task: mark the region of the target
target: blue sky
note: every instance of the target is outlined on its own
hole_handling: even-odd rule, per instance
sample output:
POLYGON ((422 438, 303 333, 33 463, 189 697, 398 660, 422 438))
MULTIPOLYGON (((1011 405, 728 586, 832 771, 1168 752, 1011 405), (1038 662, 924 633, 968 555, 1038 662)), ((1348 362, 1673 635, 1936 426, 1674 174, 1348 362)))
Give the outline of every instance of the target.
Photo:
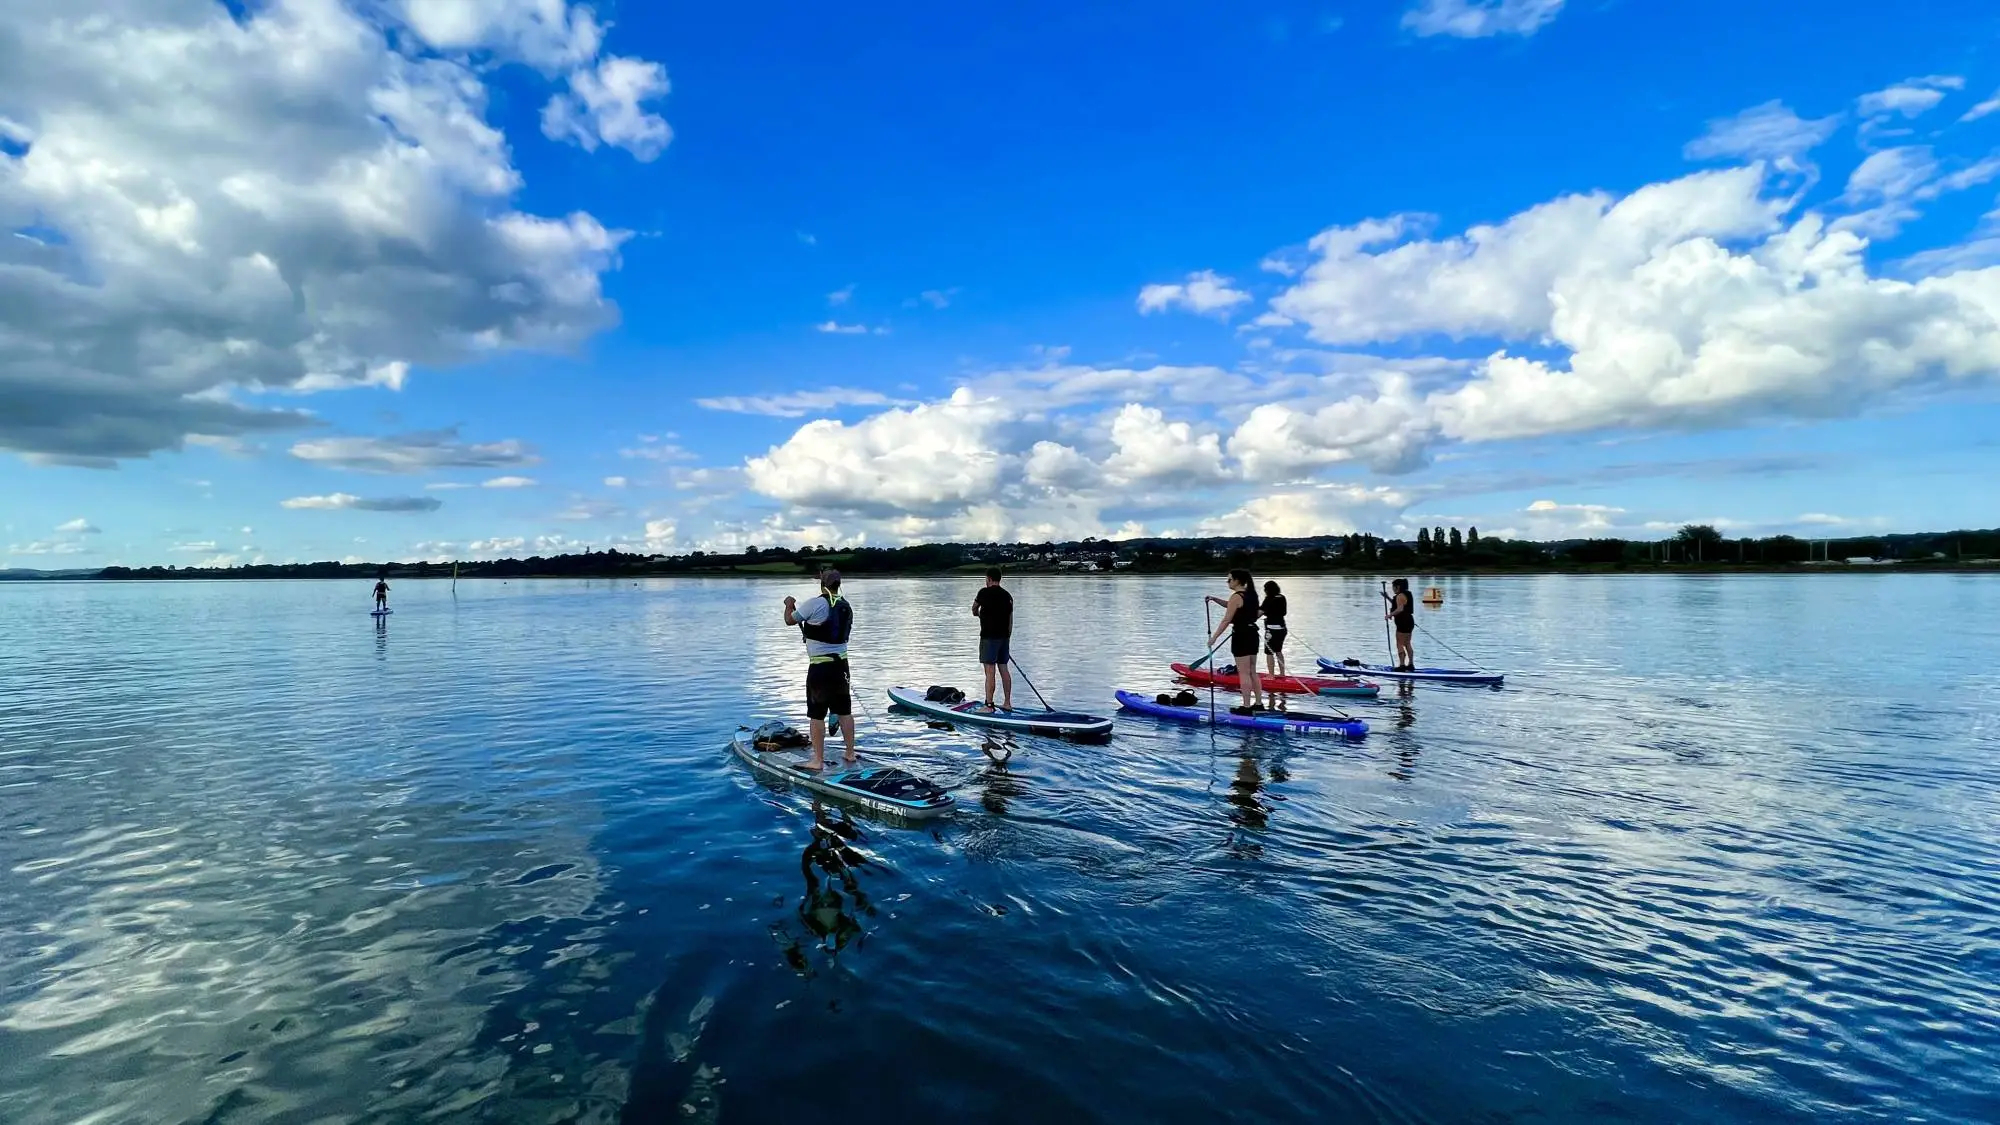
POLYGON ((925 5, 705 7, 526 0, 26 1, 1 20, 0 173, 0 567, 469 557, 561 551, 1212 532, 1306 534, 1473 523, 1489 534, 1658 536, 1691 519, 1743 534, 1833 535, 1991 524, 2000 336, 2000 9, 1968 3, 1755 5, 1645 0, 1444 0, 1335 4, 1015 4, 994 12, 925 5))

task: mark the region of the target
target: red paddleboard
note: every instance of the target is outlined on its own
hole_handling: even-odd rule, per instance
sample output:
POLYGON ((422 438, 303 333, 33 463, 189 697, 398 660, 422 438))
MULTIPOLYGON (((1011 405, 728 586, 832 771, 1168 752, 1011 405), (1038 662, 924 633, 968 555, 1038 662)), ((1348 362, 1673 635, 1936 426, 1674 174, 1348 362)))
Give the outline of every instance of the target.
MULTIPOLYGON (((1266 676, 1259 680, 1264 690, 1278 693, 1307 694, 1353 697, 1376 697, 1381 689, 1375 684, 1357 679, 1319 676, 1266 676)), ((1170 667, 1185 682, 1198 686, 1213 686, 1227 690, 1238 690, 1240 678, 1234 674, 1224 674, 1177 663, 1170 667)))

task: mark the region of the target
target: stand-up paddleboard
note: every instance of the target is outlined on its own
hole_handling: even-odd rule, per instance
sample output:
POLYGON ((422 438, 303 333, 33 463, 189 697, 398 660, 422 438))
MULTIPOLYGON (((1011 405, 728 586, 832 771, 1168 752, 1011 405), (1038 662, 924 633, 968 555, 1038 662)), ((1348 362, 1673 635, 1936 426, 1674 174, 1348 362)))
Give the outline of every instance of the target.
POLYGON ((897 706, 950 721, 984 726, 1030 734, 1089 741, 1109 740, 1114 724, 1112 719, 1083 713, 1042 710, 1002 710, 986 711, 982 701, 968 699, 955 703, 929 700, 921 690, 905 687, 891 687, 887 693, 897 706))
MULTIPOLYGON (((1359 738, 1366 735, 1369 728, 1365 722, 1357 718, 1297 711, 1260 710, 1250 715, 1238 715, 1225 706, 1217 705, 1211 714, 1216 725, 1290 733, 1331 735, 1359 738)), ((1186 723, 1207 723, 1212 720, 1209 706, 1199 704, 1188 706, 1159 702, 1156 698, 1120 689, 1116 694, 1117 701, 1125 710, 1186 723)))
POLYGON ((1359 663, 1333 662, 1323 657, 1317 662, 1322 671, 1400 680, 1442 682, 1484 685, 1501 685, 1504 679, 1504 674, 1473 670, 1430 668, 1419 668, 1408 671, 1401 671, 1389 666, 1359 663))
POLYGON ((879 765, 864 759, 852 766, 839 763, 840 746, 829 746, 824 771, 815 772, 801 768, 810 758, 810 747, 799 743, 805 736, 782 723, 772 722, 753 729, 740 729, 731 742, 732 751, 759 774, 880 813, 911 820, 931 819, 946 814, 955 807, 955 799, 939 785, 898 768, 879 765))
POLYGON ((382 608, 371 611, 371 616, 379 618, 392 614, 394 609, 382 608))
MULTIPOLYGON (((1315 694, 1333 696, 1371 698, 1379 696, 1380 686, 1362 680, 1338 677, 1263 675, 1259 681, 1264 691, 1286 694, 1315 694)), ((1233 691, 1239 689, 1240 677, 1233 671, 1213 671, 1176 663, 1170 667, 1183 680, 1195 686, 1210 686, 1233 691)))

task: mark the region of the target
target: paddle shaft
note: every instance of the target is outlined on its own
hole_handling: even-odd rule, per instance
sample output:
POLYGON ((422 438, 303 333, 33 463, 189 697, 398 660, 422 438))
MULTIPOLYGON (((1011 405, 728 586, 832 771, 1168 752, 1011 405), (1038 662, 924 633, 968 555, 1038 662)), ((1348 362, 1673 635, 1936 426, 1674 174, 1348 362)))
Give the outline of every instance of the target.
MULTIPOLYGON (((1396 659, 1396 653, 1391 634, 1391 623, 1389 619, 1389 615, 1385 614, 1384 622, 1385 636, 1385 649, 1387 653, 1389 665, 1393 668, 1398 666, 1396 659)), ((1393 601, 1388 592, 1387 582, 1383 582, 1380 590, 1385 603, 1385 608, 1393 609, 1393 601)))
MULTIPOLYGON (((1214 732, 1215 722, 1215 688, 1214 677, 1210 677, 1209 689, 1210 731, 1214 732)), ((1212 612, 1212 604, 1204 597, 1204 604, 1205 626, 1213 633, 1212 612)), ((1203 658, 1204 661, 1208 660, 1220 646, 1221 642, 1219 638, 1203 658)))
POLYGON ((1027 684, 1042 704, 1045 711, 1051 712, 1055 710, 1042 695, 1029 678, 1025 671, 1012 656, 1010 652, 1009 659, 1015 670, 1021 675, 1023 682, 1027 684))

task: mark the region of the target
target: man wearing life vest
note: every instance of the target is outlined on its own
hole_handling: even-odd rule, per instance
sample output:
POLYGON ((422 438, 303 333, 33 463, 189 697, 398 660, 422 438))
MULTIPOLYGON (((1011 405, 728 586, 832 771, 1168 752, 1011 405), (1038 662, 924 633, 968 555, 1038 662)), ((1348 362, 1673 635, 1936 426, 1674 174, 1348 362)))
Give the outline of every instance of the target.
POLYGON ((823 769, 826 719, 830 714, 839 720, 845 744, 844 764, 852 765, 858 760, 849 671, 846 652, 853 619, 852 606, 839 594, 841 574, 830 568, 820 574, 821 594, 800 606, 792 596, 785 597, 785 624, 800 627, 808 654, 807 707, 810 721, 811 759, 803 768, 816 771, 823 769))

